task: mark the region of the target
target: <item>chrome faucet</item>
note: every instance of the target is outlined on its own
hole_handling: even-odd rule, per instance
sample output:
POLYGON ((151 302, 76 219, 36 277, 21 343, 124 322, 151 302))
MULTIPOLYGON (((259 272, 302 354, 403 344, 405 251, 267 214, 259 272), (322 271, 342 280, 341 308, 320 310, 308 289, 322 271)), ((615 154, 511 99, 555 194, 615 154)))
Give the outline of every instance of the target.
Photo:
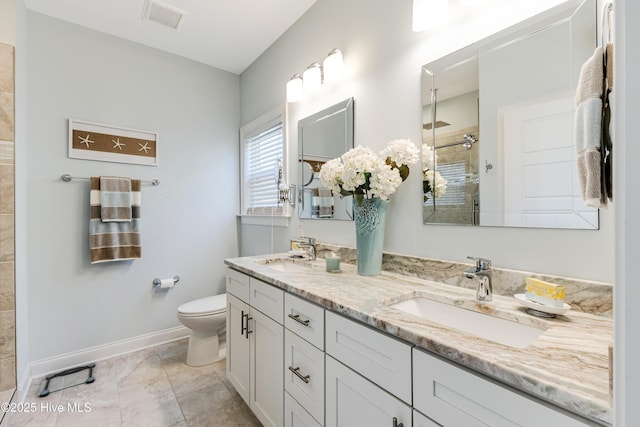
POLYGON ((303 239, 307 239, 307 242, 302 243, 298 243, 298 247, 301 248, 307 248, 307 259, 311 261, 315 261, 316 259, 316 253, 315 238, 308 237, 303 239))
POLYGON ((468 256, 467 258, 477 261, 475 269, 465 270, 464 274, 466 278, 473 279, 477 279, 476 299, 480 301, 492 301, 492 278, 491 261, 487 259, 468 256))

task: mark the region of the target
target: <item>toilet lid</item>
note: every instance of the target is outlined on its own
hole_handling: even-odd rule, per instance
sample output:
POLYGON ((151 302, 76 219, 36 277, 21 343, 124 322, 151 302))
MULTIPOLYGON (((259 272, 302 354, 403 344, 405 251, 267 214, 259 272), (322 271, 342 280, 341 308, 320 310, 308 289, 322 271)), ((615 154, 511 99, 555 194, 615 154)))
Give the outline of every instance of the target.
POLYGON ((178 313, 182 315, 193 316, 199 316, 224 312, 226 309, 226 294, 220 294, 191 301, 183 304, 178 307, 178 313))

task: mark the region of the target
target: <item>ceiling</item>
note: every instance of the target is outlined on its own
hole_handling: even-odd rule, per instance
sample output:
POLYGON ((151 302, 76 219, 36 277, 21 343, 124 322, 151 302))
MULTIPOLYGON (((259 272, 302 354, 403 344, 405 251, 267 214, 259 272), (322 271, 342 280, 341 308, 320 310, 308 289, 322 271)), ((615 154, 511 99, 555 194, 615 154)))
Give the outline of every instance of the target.
POLYGON ((301 16, 314 4, 316 0, 164 0, 161 2, 188 12, 178 30, 142 19, 145 0, 25 0, 26 7, 30 10, 148 46, 186 57, 235 74, 240 74, 301 16))

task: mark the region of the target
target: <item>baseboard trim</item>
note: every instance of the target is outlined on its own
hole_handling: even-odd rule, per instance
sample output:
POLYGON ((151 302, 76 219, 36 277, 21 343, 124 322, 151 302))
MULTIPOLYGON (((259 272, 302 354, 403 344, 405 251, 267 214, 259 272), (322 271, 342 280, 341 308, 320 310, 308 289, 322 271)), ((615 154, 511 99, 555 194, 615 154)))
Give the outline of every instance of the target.
POLYGON ((30 367, 28 366, 24 368, 22 374, 18 376, 17 387, 16 393, 14 394, 13 401, 16 402, 24 402, 31 384, 30 367))
MULTIPOLYGON (((183 326, 168 329, 127 339, 76 351, 49 358, 36 361, 30 363, 30 367, 29 384, 34 379, 48 374, 80 365, 101 360, 150 347, 164 343, 184 338, 189 335, 189 329, 183 326)), ((28 390, 30 384, 25 388, 28 390)))

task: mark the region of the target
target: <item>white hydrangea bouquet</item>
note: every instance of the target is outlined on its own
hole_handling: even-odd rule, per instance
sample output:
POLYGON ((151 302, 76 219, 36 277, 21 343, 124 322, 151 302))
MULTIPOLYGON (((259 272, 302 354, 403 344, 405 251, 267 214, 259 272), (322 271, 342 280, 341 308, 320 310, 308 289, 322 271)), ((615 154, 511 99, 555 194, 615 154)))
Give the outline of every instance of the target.
POLYGON ((319 177, 324 186, 343 196, 353 195, 356 200, 363 198, 367 199, 378 198, 382 200, 388 200, 389 196, 395 192, 402 182, 406 180, 409 174, 409 167, 414 165, 419 159, 419 149, 408 139, 394 139, 378 154, 369 148, 363 147, 359 145, 339 157, 326 162, 320 169, 319 177))
POLYGON ((446 193, 447 180, 442 177, 440 173, 436 170, 437 162, 437 154, 435 154, 433 149, 430 145, 423 144, 422 149, 423 177, 423 186, 424 202, 427 202, 429 192, 436 198, 440 197, 446 193))

